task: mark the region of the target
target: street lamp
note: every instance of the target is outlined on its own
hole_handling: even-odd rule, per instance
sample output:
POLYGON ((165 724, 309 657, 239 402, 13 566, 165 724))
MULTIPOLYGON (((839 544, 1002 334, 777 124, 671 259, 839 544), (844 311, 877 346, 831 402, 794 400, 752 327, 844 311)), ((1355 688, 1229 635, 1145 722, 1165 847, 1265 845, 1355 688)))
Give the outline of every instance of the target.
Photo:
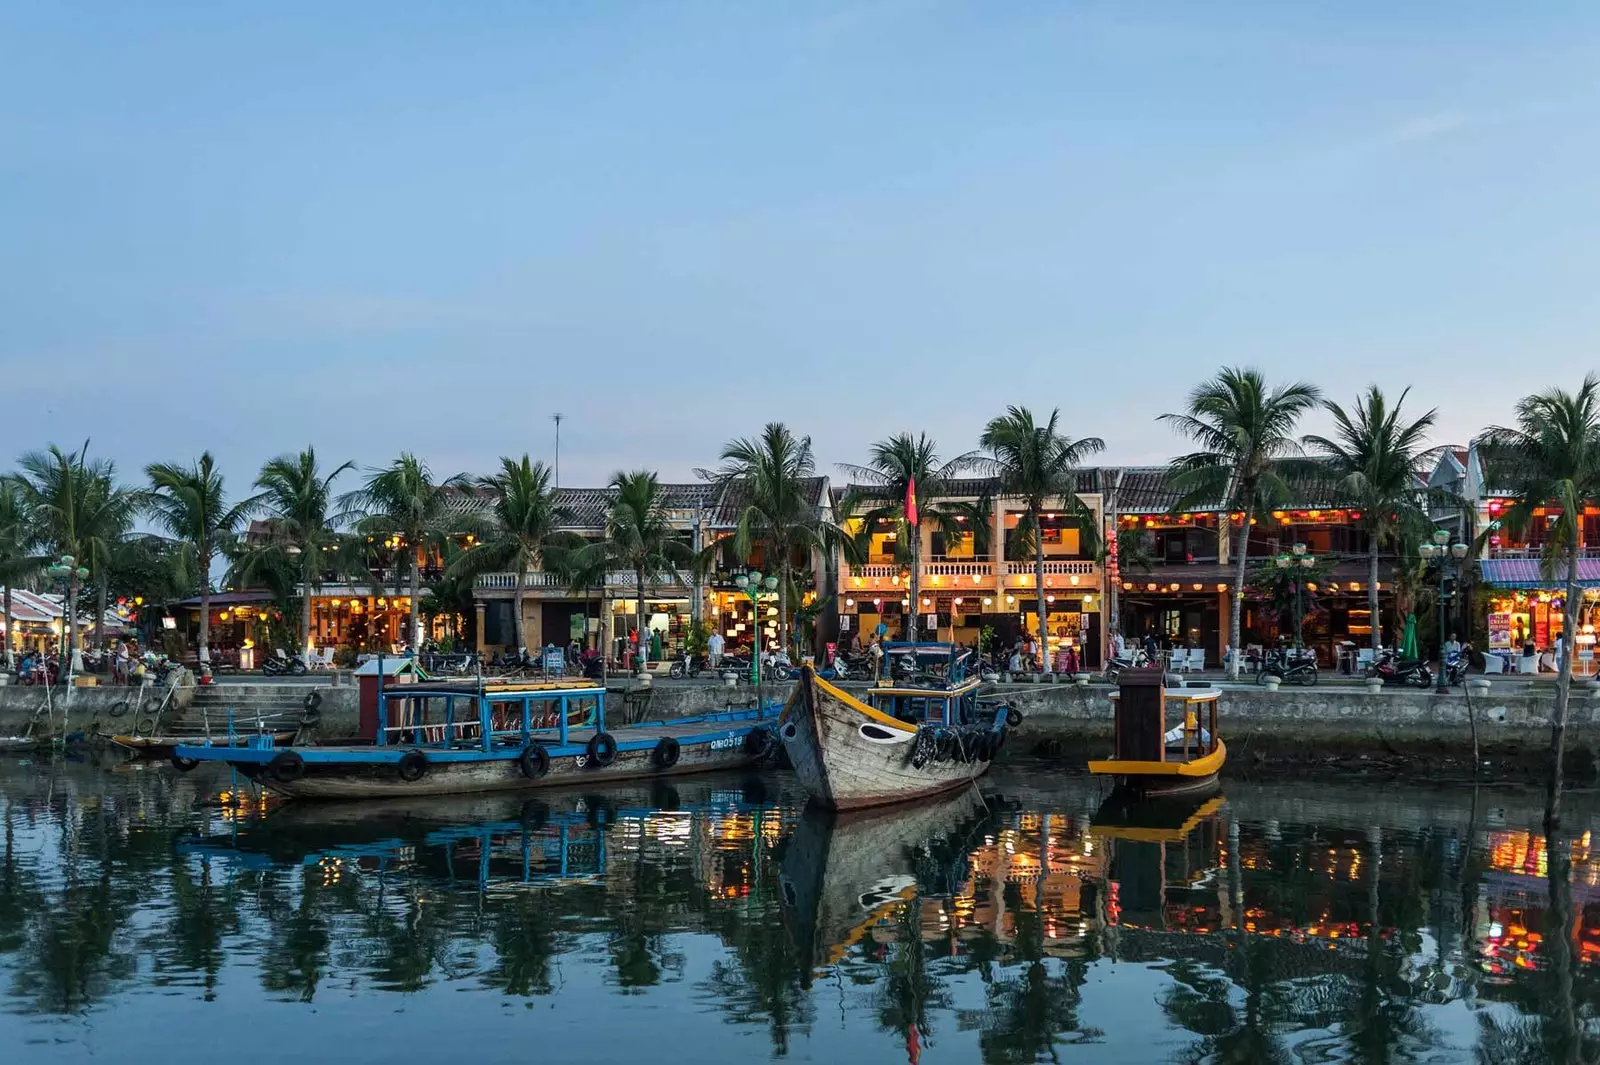
POLYGON ((778 579, 774 576, 763 576, 759 569, 735 576, 734 584, 752 605, 752 629, 753 643, 751 667, 751 683, 759 687, 760 683, 761 637, 761 602, 776 597, 778 579))
POLYGON ((1446 673, 1446 604, 1451 594, 1447 589, 1448 582, 1459 577, 1460 563, 1465 559, 1469 546, 1461 541, 1451 545, 1449 530, 1439 529, 1432 534, 1432 542, 1423 542, 1418 549, 1418 554, 1424 562, 1438 561, 1438 637, 1439 655, 1435 693, 1446 693, 1449 689, 1446 673))
POLYGON ((1275 561, 1277 568, 1284 571, 1295 570, 1292 581, 1295 628, 1295 639, 1297 655, 1302 648, 1302 629, 1303 623, 1301 593, 1302 583, 1301 572, 1310 570, 1315 564, 1315 558, 1307 553, 1307 545, 1301 541, 1292 545, 1292 553, 1278 555, 1275 561))
POLYGON ((89 576, 88 569, 76 565, 76 560, 73 556, 63 554, 57 562, 46 568, 47 575, 62 586, 63 612, 60 648, 58 658, 58 680, 64 685, 68 682, 70 674, 77 671, 79 664, 76 660, 78 650, 67 645, 73 619, 67 612, 76 610, 69 593, 75 582, 81 582, 89 576), (68 667, 64 672, 60 667, 60 662, 65 662, 68 667))

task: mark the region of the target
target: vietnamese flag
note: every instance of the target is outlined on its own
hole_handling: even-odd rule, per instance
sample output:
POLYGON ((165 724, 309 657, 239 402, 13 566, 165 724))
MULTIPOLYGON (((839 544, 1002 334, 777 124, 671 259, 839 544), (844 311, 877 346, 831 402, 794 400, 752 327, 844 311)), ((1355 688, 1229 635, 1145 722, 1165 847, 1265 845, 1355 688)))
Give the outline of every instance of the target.
POLYGON ((908 525, 915 527, 919 525, 919 518, 917 504, 915 480, 913 475, 908 482, 904 505, 905 519, 908 525))

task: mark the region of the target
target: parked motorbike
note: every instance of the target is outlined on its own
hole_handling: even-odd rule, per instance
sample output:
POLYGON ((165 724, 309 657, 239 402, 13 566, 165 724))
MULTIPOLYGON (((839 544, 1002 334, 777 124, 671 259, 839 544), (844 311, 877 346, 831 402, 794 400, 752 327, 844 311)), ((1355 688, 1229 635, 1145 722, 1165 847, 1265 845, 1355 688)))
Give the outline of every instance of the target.
POLYGON ((673 662, 669 670, 669 677, 676 679, 697 678, 706 667, 704 656, 698 654, 692 655, 685 653, 680 659, 673 662))
POLYGON ((1318 679, 1318 669, 1315 656, 1311 654, 1292 655, 1287 651, 1281 651, 1266 658, 1257 674, 1257 684, 1265 684, 1268 676, 1276 676, 1283 682, 1311 686, 1316 684, 1318 679))
POLYGON ((1369 678, 1379 677, 1386 686, 1398 686, 1411 685, 1421 688, 1429 688, 1433 682, 1433 674, 1427 663, 1419 659, 1402 658, 1392 650, 1384 650, 1375 661, 1366 667, 1365 676, 1369 678))
POLYGON ((283 675, 298 676, 305 675, 308 671, 305 661, 298 657, 290 657, 277 652, 262 663, 262 673, 267 676, 276 676, 283 675))
POLYGON ((1467 655, 1458 652, 1447 657, 1445 664, 1445 678, 1447 685, 1458 686, 1465 681, 1469 666, 1469 660, 1467 655))
POLYGON ((1106 665, 1104 672, 1107 679, 1114 683, 1122 670, 1131 669, 1147 668, 1150 664, 1150 660, 1143 648, 1132 648, 1124 658, 1112 658, 1106 665))

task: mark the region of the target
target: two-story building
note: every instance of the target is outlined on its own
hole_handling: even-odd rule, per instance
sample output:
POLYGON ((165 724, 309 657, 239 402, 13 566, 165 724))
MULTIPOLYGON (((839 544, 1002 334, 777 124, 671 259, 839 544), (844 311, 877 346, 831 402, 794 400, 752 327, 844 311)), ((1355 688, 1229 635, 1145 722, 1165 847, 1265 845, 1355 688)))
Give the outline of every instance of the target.
MULTIPOLYGON (((945 500, 971 504, 979 517, 958 517, 956 524, 982 520, 987 527, 949 535, 928 520, 921 523, 919 602, 913 605, 909 596, 909 568, 896 560, 907 553, 897 550, 898 522, 872 532, 867 558, 858 566, 839 560, 839 629, 869 636, 881 622, 892 636, 902 632, 904 615, 914 609, 921 617, 919 628, 923 636, 966 644, 977 643, 988 628, 1000 647, 1010 646, 1024 633, 1038 635, 1038 601, 1033 554, 1020 552, 1016 531, 1025 511, 1018 501, 995 496, 993 481, 977 478, 952 482, 945 500)), ((1041 516, 1045 556, 1043 580, 1046 600, 1046 617, 1053 648, 1076 648, 1089 668, 1099 668, 1104 652, 1102 572, 1094 537, 1083 536, 1080 517, 1050 510, 1041 516)), ((1098 470, 1079 471, 1076 496, 1093 528, 1100 527, 1102 511, 1098 470)), ((850 494, 866 501, 862 510, 871 510, 877 488, 854 485, 834 491, 835 506, 850 494)), ((843 522, 847 530, 859 533, 862 517, 849 516, 843 522)), ((940 500, 924 499, 924 506, 940 500)))

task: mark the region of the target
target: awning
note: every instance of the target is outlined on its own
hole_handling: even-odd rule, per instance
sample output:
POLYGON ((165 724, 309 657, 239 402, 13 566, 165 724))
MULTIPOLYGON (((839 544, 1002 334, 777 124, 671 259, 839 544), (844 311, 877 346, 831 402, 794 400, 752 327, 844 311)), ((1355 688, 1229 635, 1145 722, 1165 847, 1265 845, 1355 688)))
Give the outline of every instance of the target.
MULTIPOLYGON (((1562 590, 1566 585, 1566 567, 1558 566, 1549 577, 1544 574, 1541 559, 1486 559, 1479 562, 1483 582, 1493 587, 1509 589, 1531 589, 1562 590)), ((1584 588, 1600 588, 1600 559, 1578 559, 1578 585, 1584 588)))

